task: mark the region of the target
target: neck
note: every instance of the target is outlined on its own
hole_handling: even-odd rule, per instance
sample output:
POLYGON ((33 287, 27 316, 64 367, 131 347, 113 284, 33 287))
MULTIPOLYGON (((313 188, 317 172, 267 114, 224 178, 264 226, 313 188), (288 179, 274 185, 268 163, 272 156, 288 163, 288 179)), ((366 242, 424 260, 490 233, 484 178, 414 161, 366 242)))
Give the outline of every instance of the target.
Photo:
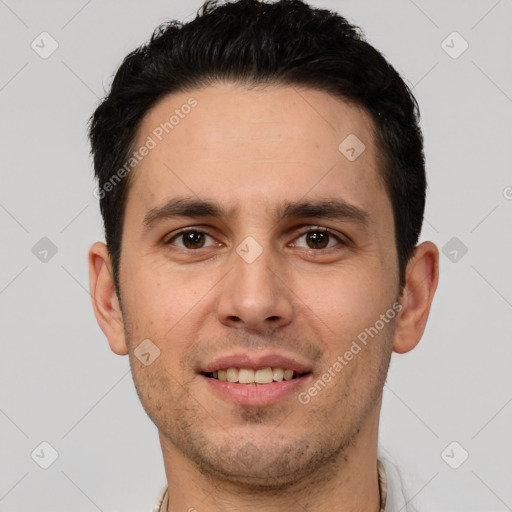
POLYGON ((380 512, 380 499, 377 466, 377 450, 379 410, 369 416, 355 439, 343 452, 336 455, 319 469, 306 477, 278 486, 242 484, 231 481, 225 477, 205 472, 188 459, 166 438, 160 432, 160 438, 168 484, 169 502, 167 512, 187 511, 210 512, 221 512, 227 510, 243 510, 249 512, 295 512, 302 509, 312 512, 331 510, 338 512, 380 512))

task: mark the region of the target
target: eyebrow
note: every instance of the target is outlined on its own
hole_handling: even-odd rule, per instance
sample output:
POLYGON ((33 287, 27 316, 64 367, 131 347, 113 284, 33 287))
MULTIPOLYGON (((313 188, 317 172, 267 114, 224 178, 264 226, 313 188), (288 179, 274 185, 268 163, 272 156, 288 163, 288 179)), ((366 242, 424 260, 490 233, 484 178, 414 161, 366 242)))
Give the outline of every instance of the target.
MULTIPOLYGON (((273 218, 277 220, 284 220, 298 218, 319 218, 337 220, 345 220, 353 222, 365 228, 369 227, 370 217, 368 213, 359 207, 349 203, 342 199, 327 199, 301 200, 293 202, 286 201, 277 206, 273 212, 273 218)), ((149 210, 145 215, 143 221, 144 230, 147 231, 164 220, 183 217, 188 218, 200 218, 209 217, 227 219, 237 211, 233 208, 229 209, 217 202, 203 199, 184 197, 177 197, 171 199, 163 205, 149 210)))

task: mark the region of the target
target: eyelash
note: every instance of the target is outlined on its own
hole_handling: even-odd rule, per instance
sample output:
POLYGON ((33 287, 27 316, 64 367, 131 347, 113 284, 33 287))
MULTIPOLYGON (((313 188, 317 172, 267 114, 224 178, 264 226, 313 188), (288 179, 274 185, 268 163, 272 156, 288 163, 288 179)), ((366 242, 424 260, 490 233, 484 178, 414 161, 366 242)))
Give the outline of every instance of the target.
MULTIPOLYGON (((311 228, 299 234, 295 239, 300 238, 310 233, 327 233, 331 237, 335 238, 338 242, 338 245, 344 246, 348 245, 348 241, 343 239, 339 236, 333 231, 327 228, 318 226, 318 227, 311 228)), ((199 229, 187 228, 175 234, 165 242, 165 245, 174 245, 172 242, 180 237, 189 233, 198 233, 203 234, 211 238, 215 238, 206 232, 199 229)), ((326 251, 335 248, 335 247, 331 247, 320 249, 304 248, 310 251, 317 252, 326 251)), ((177 247, 180 249, 187 251, 198 251, 202 249, 206 249, 209 247, 201 247, 197 249, 191 249, 184 247, 177 247)))

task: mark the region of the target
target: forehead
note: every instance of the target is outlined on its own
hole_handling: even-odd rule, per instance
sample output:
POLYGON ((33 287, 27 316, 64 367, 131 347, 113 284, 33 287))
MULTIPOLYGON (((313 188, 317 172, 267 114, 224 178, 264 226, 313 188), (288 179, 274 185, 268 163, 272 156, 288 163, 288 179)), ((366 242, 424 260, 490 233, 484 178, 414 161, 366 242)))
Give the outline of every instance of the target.
POLYGON ((134 206, 143 211, 168 201, 172 196, 186 195, 214 199, 233 206, 238 212, 263 204, 280 203, 283 199, 296 200, 305 197, 338 197, 369 211, 381 208, 391 208, 378 171, 372 120, 364 110, 322 91, 286 86, 248 88, 225 83, 169 95, 149 111, 142 121, 133 146, 135 151, 149 147, 132 172, 127 208, 134 206))

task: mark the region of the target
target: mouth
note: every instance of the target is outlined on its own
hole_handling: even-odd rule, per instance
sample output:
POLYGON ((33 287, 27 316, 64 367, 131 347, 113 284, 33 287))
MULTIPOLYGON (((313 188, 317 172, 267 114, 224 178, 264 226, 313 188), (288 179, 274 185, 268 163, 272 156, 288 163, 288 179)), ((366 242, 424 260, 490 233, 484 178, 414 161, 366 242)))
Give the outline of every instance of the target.
POLYGON ((207 385, 207 389, 217 397, 236 405, 259 407, 271 405, 288 398, 299 392, 312 379, 312 371, 311 367, 292 358, 275 354, 269 354, 258 357, 247 354, 236 354, 221 357, 198 370, 198 374, 207 385))
POLYGON ((268 385, 274 382, 278 382, 294 380, 309 374, 311 372, 299 372, 289 368, 275 367, 267 367, 258 369, 229 367, 225 369, 221 369, 211 372, 201 372, 206 377, 226 382, 244 384, 268 385))

